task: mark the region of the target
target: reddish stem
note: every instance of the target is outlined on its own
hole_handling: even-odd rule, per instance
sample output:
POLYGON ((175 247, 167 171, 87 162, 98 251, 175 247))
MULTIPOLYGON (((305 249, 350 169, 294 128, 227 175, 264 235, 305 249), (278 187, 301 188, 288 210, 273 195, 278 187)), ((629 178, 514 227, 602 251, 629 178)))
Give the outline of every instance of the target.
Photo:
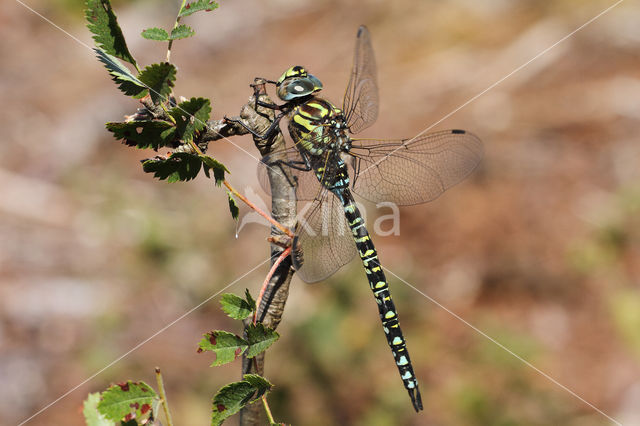
POLYGON ((291 247, 288 247, 282 252, 278 258, 274 263, 271 268, 262 285, 261 290, 258 297, 256 301, 256 310, 253 317, 253 324, 255 325, 257 321, 257 312, 265 293, 266 289, 267 288, 271 278, 279 265, 286 257, 290 255, 291 251, 291 247))

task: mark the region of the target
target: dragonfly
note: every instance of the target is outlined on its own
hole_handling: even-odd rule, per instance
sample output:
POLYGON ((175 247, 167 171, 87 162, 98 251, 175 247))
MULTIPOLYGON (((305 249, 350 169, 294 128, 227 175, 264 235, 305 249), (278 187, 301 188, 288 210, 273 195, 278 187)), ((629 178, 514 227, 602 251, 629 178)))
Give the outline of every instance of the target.
POLYGON ((230 120, 242 125, 255 136, 268 141, 278 130, 281 118, 288 118, 288 130, 293 143, 285 149, 286 160, 272 160, 273 154, 262 159, 259 175, 264 187, 268 190, 266 167, 279 167, 289 175, 296 188, 297 199, 311 201, 304 217, 299 223, 293 243, 294 248, 293 264, 302 280, 308 282, 322 281, 359 255, 377 305, 385 336, 402 380, 417 413, 424 408, 417 380, 386 277, 363 217, 356 204, 353 193, 373 202, 391 202, 397 205, 413 205, 433 200, 469 175, 481 161, 483 150, 480 138, 464 130, 447 130, 430 133, 407 139, 359 139, 351 136, 371 126, 377 119, 379 101, 376 66, 370 34, 366 26, 360 26, 357 33, 353 66, 341 109, 317 94, 323 87, 321 81, 302 66, 294 66, 286 70, 277 81, 262 79, 267 83, 275 85, 278 98, 285 102, 280 105, 257 100, 255 105, 279 111, 264 134, 257 133, 238 120, 230 120))

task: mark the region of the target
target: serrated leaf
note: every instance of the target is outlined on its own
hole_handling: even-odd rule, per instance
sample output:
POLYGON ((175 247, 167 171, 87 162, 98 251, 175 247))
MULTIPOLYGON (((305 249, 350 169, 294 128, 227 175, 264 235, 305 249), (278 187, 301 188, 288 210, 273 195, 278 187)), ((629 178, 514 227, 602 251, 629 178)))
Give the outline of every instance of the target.
POLYGON ((193 140, 195 133, 201 131, 206 128, 206 123, 209 118, 211 111, 210 100, 203 98, 195 98, 182 102, 168 112, 176 121, 177 134, 179 138, 185 142, 193 140))
POLYGON ((171 31, 171 35, 169 37, 170 40, 175 40, 187 38, 192 36, 196 33, 195 32, 192 28, 183 24, 181 24, 175 28, 171 31))
POLYGON ((148 173, 154 173, 154 177, 171 183, 179 181, 188 181, 194 179, 199 172, 202 166, 202 162, 198 156, 194 154, 183 152, 175 152, 168 158, 157 156, 153 158, 142 161, 144 171, 148 173))
POLYGON ((212 332, 205 334, 203 338, 199 343, 199 352, 206 351, 214 352, 216 359, 210 366, 218 366, 232 362, 240 357, 244 353, 248 346, 248 342, 236 335, 228 332, 217 330, 212 331, 212 332))
POLYGON ((111 422, 103 415, 99 412, 97 406, 100 401, 100 393, 90 393, 87 398, 84 402, 83 407, 83 413, 85 420, 86 426, 113 426, 113 422, 111 422))
POLYGON ((246 328, 247 340, 249 344, 249 347, 246 354, 247 358, 251 358, 263 352, 276 341, 280 338, 279 334, 274 330, 265 326, 261 322, 256 324, 251 324, 246 328))
POLYGON ((209 177, 208 171, 212 169, 214 173, 214 180, 216 185, 219 186, 224 182, 225 178, 225 173, 230 173, 228 169, 223 164, 211 157, 206 155, 201 155, 200 157, 203 162, 205 169, 205 173, 207 173, 207 177, 209 177))
POLYGON ((150 148, 157 149, 164 146, 170 146, 175 140, 175 128, 172 123, 159 120, 140 120, 142 121, 120 122, 110 122, 106 123, 106 128, 113 133, 116 139, 121 140, 128 146, 134 146, 141 149, 150 148))
POLYGON ((253 311, 251 305, 245 300, 231 293, 227 293, 222 295, 220 301, 223 311, 230 317, 238 320, 242 320, 248 317, 253 311))
POLYGON ((139 80, 143 82, 149 89, 149 93, 154 104, 157 104, 166 100, 172 91, 176 77, 176 68, 172 63, 165 62, 148 65, 138 76, 139 80))
POLYGON ((237 220, 239 215, 239 207, 236 201, 231 192, 227 191, 229 207, 231 215, 234 220, 237 220))
POLYGON ((116 422, 123 420, 128 421, 132 418, 140 419, 142 416, 150 413, 152 405, 158 397, 156 393, 150 386, 143 382, 136 382, 128 381, 110 387, 101 394, 101 400, 98 404, 98 411, 102 414, 109 420, 116 422))
POLYGON ((149 28, 142 31, 141 36, 146 39, 150 40, 161 41, 169 41, 169 35, 165 29, 154 27, 153 28, 149 28))
POLYGON ((129 51, 127 46, 121 29, 117 22, 117 18, 113 11, 109 0, 85 0, 86 7, 85 14, 88 29, 93 33, 93 38, 97 46, 107 53, 130 63, 137 67, 136 62, 129 51))
POLYGON ((271 389, 272 385, 265 379, 259 376, 246 374, 242 381, 229 384, 221 388, 216 394, 213 399, 212 425, 221 425, 226 419, 240 411, 243 407, 250 403, 254 402, 271 389))
POLYGON ((256 302, 251 295, 249 291, 249 289, 245 289, 245 298, 250 307, 252 311, 255 311, 256 309, 256 302))
POLYGON ((136 98, 143 98, 148 92, 146 85, 130 72, 116 57, 111 55, 100 49, 94 48, 98 58, 105 66, 115 83, 118 84, 118 88, 126 95, 136 98))
POLYGON ((212 0, 198 0, 186 4, 180 11, 178 16, 181 17, 188 16, 194 13, 202 11, 210 11, 214 10, 219 7, 218 3, 212 0))

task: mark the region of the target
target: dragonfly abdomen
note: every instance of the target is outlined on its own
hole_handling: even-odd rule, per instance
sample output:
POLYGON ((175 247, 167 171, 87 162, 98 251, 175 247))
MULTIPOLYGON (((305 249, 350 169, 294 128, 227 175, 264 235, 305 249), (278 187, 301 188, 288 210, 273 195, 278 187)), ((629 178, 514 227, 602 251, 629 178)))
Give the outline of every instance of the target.
POLYGON ((405 387, 409 394, 416 411, 422 410, 422 403, 417 380, 411 362, 404 337, 399 324, 398 316, 385 275, 383 271, 374 245, 365 226, 364 221, 349 190, 344 189, 333 192, 342 202, 346 218, 364 267, 370 287, 377 303, 387 342, 391 349, 395 361, 405 387))

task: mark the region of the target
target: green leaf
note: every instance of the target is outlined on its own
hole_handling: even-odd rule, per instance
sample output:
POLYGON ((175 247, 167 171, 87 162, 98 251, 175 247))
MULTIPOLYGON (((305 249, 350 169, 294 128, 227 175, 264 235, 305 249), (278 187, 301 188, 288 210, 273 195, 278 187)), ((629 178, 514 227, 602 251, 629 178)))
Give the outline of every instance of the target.
POLYGON ((248 404, 254 402, 271 389, 272 384, 260 376, 247 374, 242 381, 229 384, 221 388, 216 394, 213 399, 212 425, 220 425, 228 418, 239 411, 248 404))
POLYGON ((175 40, 187 38, 193 36, 196 32, 191 28, 183 24, 181 24, 175 28, 171 31, 171 35, 169 37, 170 40, 175 40))
POLYGON ((263 352, 276 341, 279 339, 279 334, 272 329, 265 326, 261 323, 251 324, 246 328, 247 338, 250 346, 249 347, 246 354, 247 358, 251 358, 263 352))
POLYGON ((198 0, 186 4, 180 11, 178 16, 181 17, 188 16, 194 13, 201 11, 211 11, 219 7, 218 3, 212 0, 198 0))
POLYGON ((85 420, 87 426, 113 426, 113 422, 111 422, 103 415, 99 412, 97 406, 100 401, 100 393, 90 393, 87 398, 84 402, 83 407, 83 413, 85 420))
POLYGON ((222 184, 225 179, 225 173, 230 173, 228 169, 224 165, 213 158, 209 156, 205 155, 201 155, 200 157, 204 164, 206 176, 209 177, 208 171, 211 169, 213 170, 215 183, 218 187, 222 184))
POLYGON ((141 149, 150 148, 157 149, 164 146, 170 146, 175 140, 175 128, 172 123, 159 120, 140 120, 142 121, 120 122, 110 122, 106 123, 106 128, 113 133, 116 139, 121 140, 128 146, 134 146, 141 149))
POLYGON ((212 331, 212 332, 205 334, 203 338, 199 343, 199 347, 198 352, 207 351, 215 352, 216 359, 210 366, 218 366, 232 362, 238 358, 244 353, 248 346, 248 342, 236 335, 228 332, 217 330, 212 331))
POLYGON ((153 158, 142 161, 144 171, 148 173, 154 173, 154 177, 171 183, 179 181, 188 181, 194 179, 199 172, 202 166, 202 162, 198 156, 194 154, 183 152, 175 152, 168 158, 157 156, 153 158))
POLYGON ((249 291, 249 289, 245 289, 245 297, 247 302, 251 308, 252 312, 256 310, 256 302, 252 297, 249 291))
POLYGON ((174 65, 170 63, 164 62, 150 65, 145 68, 138 77, 149 89, 149 92, 153 103, 157 104, 166 100, 172 91, 176 77, 176 69, 174 65))
POLYGON ((147 86, 129 71, 116 57, 111 55, 100 49, 94 48, 95 51, 100 62, 104 64, 113 80, 124 94, 136 98, 143 98, 148 92, 147 86))
POLYGON ((229 206, 230 212, 234 220, 237 220, 239 215, 239 207, 233 195, 230 191, 227 191, 228 199, 229 206))
POLYGON ((169 35, 166 30, 159 28, 155 27, 153 28, 149 28, 142 31, 141 36, 146 39, 150 40, 161 41, 169 41, 169 35))
POLYGON ((136 382, 128 381, 110 387, 101 394, 102 398, 97 407, 100 413, 110 420, 116 422, 123 420, 128 421, 134 418, 140 420, 141 417, 151 412, 152 405, 158 398, 157 394, 150 386, 143 382, 136 382))
POLYGON ((186 142, 193 140, 195 133, 201 131, 206 128, 206 123, 209 118, 211 111, 210 100, 203 98, 195 98, 182 102, 168 112, 176 121, 177 133, 180 139, 186 142))
POLYGON ((136 62, 129 51, 124 38, 122 31, 117 22, 117 19, 108 0, 85 0, 86 7, 85 14, 88 29, 93 33, 93 38, 97 46, 107 53, 132 64, 137 67, 136 62))
POLYGON ((253 311, 253 310, 250 304, 242 298, 230 293, 222 295, 220 302, 222 306, 223 311, 230 317, 238 320, 242 320, 248 317, 253 311))

